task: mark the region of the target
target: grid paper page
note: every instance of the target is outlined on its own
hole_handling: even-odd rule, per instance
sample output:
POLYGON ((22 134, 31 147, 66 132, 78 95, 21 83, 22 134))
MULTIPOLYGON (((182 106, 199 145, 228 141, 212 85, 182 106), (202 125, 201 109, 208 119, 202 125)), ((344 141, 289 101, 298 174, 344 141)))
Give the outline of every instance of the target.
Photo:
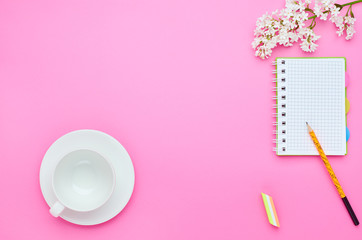
POLYGON ((316 58, 294 59, 277 59, 278 93, 278 104, 277 155, 319 155, 307 131, 306 122, 312 127, 322 146, 327 155, 346 155, 346 125, 345 102, 345 58, 326 58, 320 59, 316 58))

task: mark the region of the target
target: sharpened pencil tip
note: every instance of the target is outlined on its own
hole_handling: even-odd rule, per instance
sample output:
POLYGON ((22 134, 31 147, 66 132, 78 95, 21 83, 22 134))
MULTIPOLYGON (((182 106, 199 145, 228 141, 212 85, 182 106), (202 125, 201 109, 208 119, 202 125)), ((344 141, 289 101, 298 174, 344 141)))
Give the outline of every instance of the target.
POLYGON ((308 130, 308 132, 312 132, 313 131, 309 124, 308 123, 307 121, 306 123, 308 130))

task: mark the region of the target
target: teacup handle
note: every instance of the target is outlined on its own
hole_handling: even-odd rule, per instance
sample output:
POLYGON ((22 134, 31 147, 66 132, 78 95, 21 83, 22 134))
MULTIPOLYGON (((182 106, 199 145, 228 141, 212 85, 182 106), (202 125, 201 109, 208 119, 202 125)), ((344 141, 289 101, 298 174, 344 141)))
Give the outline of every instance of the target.
POLYGON ((65 208, 58 200, 50 209, 49 212, 50 212, 52 216, 57 217, 62 213, 65 208))

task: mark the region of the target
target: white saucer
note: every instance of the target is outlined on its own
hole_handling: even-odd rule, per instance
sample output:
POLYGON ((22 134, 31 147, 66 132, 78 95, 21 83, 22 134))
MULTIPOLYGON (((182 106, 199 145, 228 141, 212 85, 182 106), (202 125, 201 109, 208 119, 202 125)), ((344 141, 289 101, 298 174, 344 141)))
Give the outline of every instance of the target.
POLYGON ((58 162, 63 155, 68 152, 79 149, 90 149, 98 152, 110 160, 114 168, 116 176, 116 183, 114 192, 109 200, 102 207, 90 212, 75 212, 69 209, 65 209, 60 216, 62 218, 72 223, 82 225, 93 225, 102 223, 111 219, 121 212, 128 202, 133 192, 135 178, 133 165, 129 155, 122 145, 114 138, 102 132, 94 130, 77 130, 69 133, 61 137, 53 143, 46 153, 43 159, 40 170, 40 184, 43 195, 50 208, 56 201, 56 197, 52 188, 52 174, 58 162))

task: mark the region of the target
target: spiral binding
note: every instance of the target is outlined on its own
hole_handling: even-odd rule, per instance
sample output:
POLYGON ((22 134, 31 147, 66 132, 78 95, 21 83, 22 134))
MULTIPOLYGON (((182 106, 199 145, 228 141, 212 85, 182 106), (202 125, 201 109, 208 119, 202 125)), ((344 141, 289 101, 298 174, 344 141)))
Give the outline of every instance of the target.
MULTIPOLYGON (((286 64, 286 60, 282 59, 281 61, 280 59, 280 64, 285 65, 286 64)), ((273 61, 272 64, 274 66, 278 64, 278 63, 277 59, 276 61, 273 61)))
POLYGON ((287 63, 285 59, 279 59, 271 63, 277 68, 271 72, 277 76, 271 80, 273 81, 271 82, 276 83, 276 86, 272 88, 272 91, 276 92, 275 96, 273 96, 273 100, 278 102, 272 105, 273 109, 276 109, 275 113, 273 113, 273 117, 277 118, 279 120, 272 123, 276 128, 273 132, 276 136, 273 142, 277 145, 273 149, 276 153, 286 152, 287 150, 287 101, 287 71, 286 67, 287 63))

